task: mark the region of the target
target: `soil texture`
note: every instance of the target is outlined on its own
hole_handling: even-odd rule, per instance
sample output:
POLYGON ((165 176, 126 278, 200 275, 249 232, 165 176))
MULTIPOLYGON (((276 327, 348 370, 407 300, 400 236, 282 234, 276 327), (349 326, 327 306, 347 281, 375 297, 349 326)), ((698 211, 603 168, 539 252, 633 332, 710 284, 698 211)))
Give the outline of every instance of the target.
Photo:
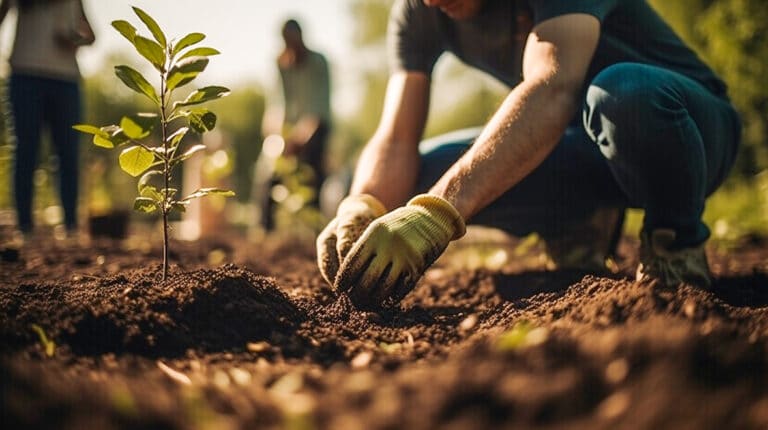
POLYGON ((460 263, 476 244, 459 242, 431 268, 398 308, 377 313, 360 311, 324 283, 316 267, 312 240, 268 238, 256 245, 234 236, 173 245, 170 280, 160 280, 160 251, 135 238, 78 245, 42 240, 31 241, 18 253, 5 249, 0 260, 0 422, 3 428, 118 429, 487 429, 491 428, 602 429, 677 429, 768 428, 768 243, 757 238, 730 249, 709 248, 709 258, 716 280, 709 292, 688 286, 670 289, 631 280, 636 261, 636 240, 623 238, 615 274, 608 276, 541 270, 537 246, 522 248, 515 242, 497 243, 492 264, 470 269, 460 263))

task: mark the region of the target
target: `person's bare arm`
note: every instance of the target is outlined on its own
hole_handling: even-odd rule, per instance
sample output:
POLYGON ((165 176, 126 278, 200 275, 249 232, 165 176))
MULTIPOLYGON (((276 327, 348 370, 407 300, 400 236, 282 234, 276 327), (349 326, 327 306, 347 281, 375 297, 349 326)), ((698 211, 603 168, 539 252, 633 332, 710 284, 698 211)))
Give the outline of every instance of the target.
POLYGON ((393 74, 389 79, 382 116, 377 130, 364 149, 358 162, 350 194, 366 193, 378 198, 388 210, 400 206, 409 198, 416 185, 419 167, 418 145, 423 133, 428 111, 430 80, 425 73, 400 71, 393 74))
POLYGON ((94 44, 95 40, 95 35, 88 19, 85 13, 83 5, 81 0, 80 5, 80 12, 79 22, 77 28, 78 35, 80 36, 79 45, 81 46, 94 44))
POLYGON ((466 221, 524 178, 540 164, 555 147, 580 105, 579 93, 599 38, 600 24, 595 17, 584 14, 570 14, 544 21, 533 28, 527 40, 523 62, 524 80, 512 90, 469 151, 454 164, 429 192, 447 199, 466 221))
POLYGON ((304 114, 300 118, 292 128, 289 136, 286 137, 286 154, 294 155, 299 153, 317 131, 321 123, 320 117, 314 114, 304 114))
POLYGON ((0 0, 0 24, 1 26, 9 10, 10 7, 9 3, 11 2, 8 0, 0 0))

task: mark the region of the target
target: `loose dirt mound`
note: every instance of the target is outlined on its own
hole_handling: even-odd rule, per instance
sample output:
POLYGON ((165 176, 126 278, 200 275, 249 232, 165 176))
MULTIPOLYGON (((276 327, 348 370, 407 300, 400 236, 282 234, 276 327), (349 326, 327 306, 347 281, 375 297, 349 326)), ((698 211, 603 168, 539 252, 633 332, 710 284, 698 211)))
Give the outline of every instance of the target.
POLYGON ((256 275, 249 271, 230 265, 214 270, 199 270, 187 273, 171 273, 166 283, 158 280, 158 268, 136 270, 126 274, 72 283, 24 284, 0 296, 0 340, 6 347, 17 348, 36 341, 31 325, 36 324, 45 330, 48 336, 70 347, 75 354, 136 353, 151 356, 171 356, 180 354, 189 348, 210 351, 245 348, 247 342, 266 339, 274 333, 288 332, 303 320, 303 316, 271 279, 256 275))

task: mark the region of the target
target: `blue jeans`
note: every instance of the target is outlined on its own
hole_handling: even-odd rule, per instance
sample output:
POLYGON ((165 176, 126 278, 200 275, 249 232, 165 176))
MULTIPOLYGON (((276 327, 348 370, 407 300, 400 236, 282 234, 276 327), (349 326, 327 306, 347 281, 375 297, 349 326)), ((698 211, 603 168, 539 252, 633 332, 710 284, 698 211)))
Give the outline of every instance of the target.
MULTIPOLYGON (((471 223, 499 228, 518 236, 534 232, 549 236, 562 234, 573 224, 585 220, 597 207, 635 207, 645 209, 644 229, 670 228, 677 232, 677 247, 697 246, 709 237, 709 231, 701 219, 705 200, 723 181, 733 163, 740 139, 741 127, 738 116, 728 100, 715 96, 698 83, 682 75, 657 67, 631 63, 622 63, 608 67, 596 76, 587 89, 583 111, 570 125, 553 151, 532 173, 475 216, 471 223)), ((422 162, 417 192, 426 191, 463 154, 479 133, 480 128, 438 137, 421 143, 422 162)))
POLYGON ((38 160, 42 128, 47 125, 58 160, 58 187, 64 213, 65 226, 69 229, 74 229, 77 225, 77 210, 79 167, 79 133, 70 127, 80 121, 80 94, 78 82, 45 78, 17 73, 13 73, 10 78, 9 89, 10 100, 13 113, 16 142, 14 177, 14 192, 19 228, 24 232, 31 232, 33 225, 32 218, 33 176, 38 160))

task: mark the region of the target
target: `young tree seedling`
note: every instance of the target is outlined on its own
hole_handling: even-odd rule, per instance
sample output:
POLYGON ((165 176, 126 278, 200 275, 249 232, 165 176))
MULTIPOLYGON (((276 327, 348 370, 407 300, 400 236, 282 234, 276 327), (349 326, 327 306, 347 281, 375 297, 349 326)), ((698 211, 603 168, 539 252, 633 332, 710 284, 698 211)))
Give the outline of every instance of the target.
POLYGON ((217 117, 213 112, 198 105, 226 96, 230 90, 221 86, 207 86, 194 90, 183 99, 174 101, 173 95, 175 91, 193 81, 208 66, 209 57, 220 53, 211 47, 194 47, 206 37, 203 33, 190 33, 177 40, 169 40, 154 19, 140 8, 133 7, 134 12, 151 33, 152 39, 142 36, 132 24, 123 20, 112 21, 112 26, 133 45, 137 52, 152 65, 159 75, 159 91, 141 73, 126 65, 115 66, 115 74, 130 89, 148 98, 156 108, 156 112, 141 112, 122 117, 119 125, 96 126, 84 124, 74 125, 76 130, 93 135, 93 144, 105 148, 125 147, 119 155, 119 166, 128 174, 138 178, 138 196, 134 201, 134 210, 146 213, 159 211, 162 215, 163 231, 163 281, 167 279, 169 238, 168 214, 174 211, 184 212, 191 200, 208 195, 234 196, 234 191, 215 188, 201 188, 182 198, 177 198, 178 190, 170 187, 174 168, 180 163, 206 148, 203 144, 196 144, 182 150, 182 141, 190 130, 202 134, 215 128, 217 117), (158 143, 153 137, 153 131, 159 126, 160 139, 158 143))

